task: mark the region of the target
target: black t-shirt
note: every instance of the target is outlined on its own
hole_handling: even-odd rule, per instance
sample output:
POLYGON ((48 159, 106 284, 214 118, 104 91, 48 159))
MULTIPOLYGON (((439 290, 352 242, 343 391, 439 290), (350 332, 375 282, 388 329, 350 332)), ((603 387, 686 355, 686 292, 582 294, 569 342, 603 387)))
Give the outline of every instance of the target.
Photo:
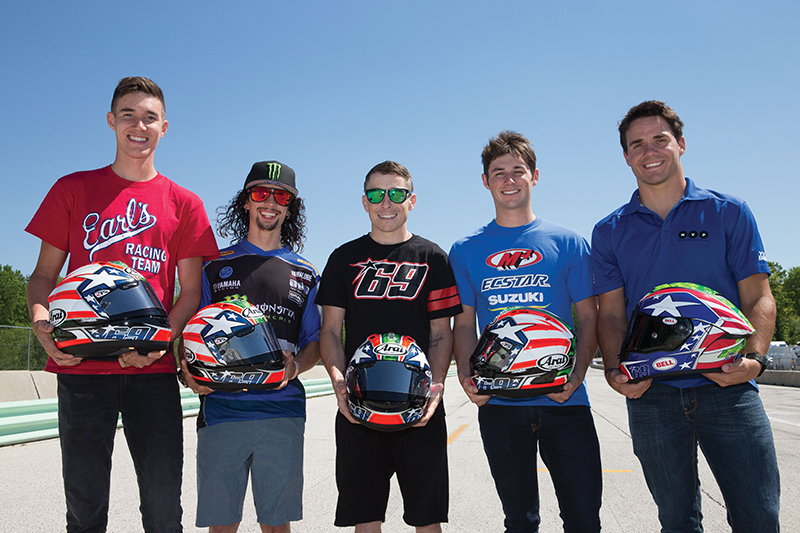
POLYGON ((323 272, 316 300, 317 304, 345 308, 345 355, 348 360, 359 346, 372 334, 393 332, 402 335, 411 335, 426 354, 429 346, 431 320, 459 314, 462 310, 447 256, 438 245, 416 235, 401 244, 381 245, 367 235, 334 249, 323 272))

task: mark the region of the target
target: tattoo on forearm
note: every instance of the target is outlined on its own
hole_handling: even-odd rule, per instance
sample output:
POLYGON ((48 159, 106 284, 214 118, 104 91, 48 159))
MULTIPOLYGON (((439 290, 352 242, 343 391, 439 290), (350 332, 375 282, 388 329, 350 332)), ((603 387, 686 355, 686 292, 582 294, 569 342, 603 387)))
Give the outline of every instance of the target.
POLYGON ((436 337, 431 336, 429 344, 429 349, 432 348, 436 347, 443 339, 443 335, 440 334, 436 337))

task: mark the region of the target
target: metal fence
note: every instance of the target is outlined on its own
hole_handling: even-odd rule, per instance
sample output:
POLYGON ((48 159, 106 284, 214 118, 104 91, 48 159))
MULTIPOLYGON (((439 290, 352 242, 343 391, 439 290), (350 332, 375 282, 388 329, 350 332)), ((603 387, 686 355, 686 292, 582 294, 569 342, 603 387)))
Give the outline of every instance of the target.
POLYGON ((38 340, 32 332, 32 328, 26 327, 0 325, 0 370, 43 370, 48 357, 38 340))

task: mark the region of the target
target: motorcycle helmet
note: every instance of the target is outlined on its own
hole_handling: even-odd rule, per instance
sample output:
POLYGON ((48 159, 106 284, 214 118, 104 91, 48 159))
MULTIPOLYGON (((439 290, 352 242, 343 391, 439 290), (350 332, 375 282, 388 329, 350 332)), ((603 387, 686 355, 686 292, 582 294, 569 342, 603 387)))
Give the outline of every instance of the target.
POLYGON ((719 372, 723 364, 733 361, 744 347, 747 337, 753 334, 755 330, 740 310, 728 300, 708 287, 690 283, 672 283, 658 286, 641 299, 632 313, 620 355, 620 370, 633 381, 660 376, 672 376, 689 373, 719 372))
POLYGON ((284 378, 285 370, 284 357, 273 329, 259 308, 244 300, 231 300, 212 304, 202 308, 190 319, 182 334, 185 357, 189 371, 198 383, 214 389, 231 391, 244 389, 255 390, 273 389, 279 386, 284 378))
POLYGON ((345 375, 350 411, 354 418, 367 427, 383 431, 397 431, 411 426, 422 418, 429 395, 432 377, 427 357, 412 337, 393 333, 372 334, 355 352, 350 361, 345 375))
POLYGON ((574 363, 574 335, 572 329, 556 315, 542 309, 517 307, 506 309, 485 327, 470 360, 474 374, 472 379, 480 394, 494 394, 505 397, 528 397, 561 391, 569 379, 574 363))
POLYGON ((69 273, 53 290, 49 296, 49 321, 54 327, 53 336, 56 346, 63 352, 86 358, 116 357, 133 350, 138 350, 141 354, 169 349, 171 334, 170 322, 167 313, 147 280, 135 270, 119 262, 96 262, 81 267, 69 273))

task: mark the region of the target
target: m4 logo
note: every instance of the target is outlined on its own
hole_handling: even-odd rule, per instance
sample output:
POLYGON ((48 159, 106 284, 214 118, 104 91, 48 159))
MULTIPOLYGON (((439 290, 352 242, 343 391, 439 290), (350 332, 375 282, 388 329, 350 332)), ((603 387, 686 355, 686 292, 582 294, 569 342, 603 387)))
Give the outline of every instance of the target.
POLYGON ((500 271, 507 270, 513 270, 534 264, 541 261, 542 257, 541 253, 528 249, 509 249, 493 254, 486 259, 486 264, 500 271))
POLYGON ((350 266, 362 268, 352 283, 355 285, 354 294, 357 299, 395 299, 414 300, 418 295, 425 281, 428 270, 428 264, 406 263, 400 263, 385 261, 374 261, 370 259, 350 266))

